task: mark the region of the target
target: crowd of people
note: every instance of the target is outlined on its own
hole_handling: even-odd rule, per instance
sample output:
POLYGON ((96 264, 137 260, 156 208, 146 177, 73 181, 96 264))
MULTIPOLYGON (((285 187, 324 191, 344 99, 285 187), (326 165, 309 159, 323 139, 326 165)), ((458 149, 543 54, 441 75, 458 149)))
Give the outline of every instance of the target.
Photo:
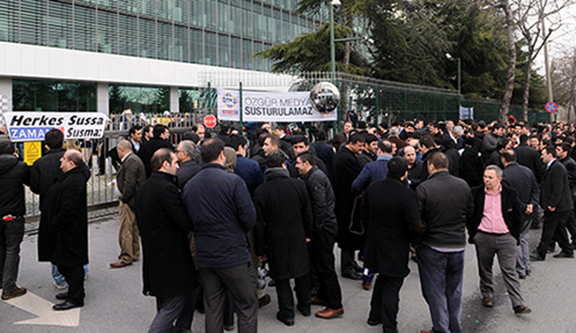
MULTIPOLYGON (((565 124, 485 123, 481 121, 435 122, 416 120, 368 127, 362 123, 345 122, 344 130, 329 140, 323 129, 312 132, 264 123, 247 137, 227 123, 220 124, 220 132, 212 133, 198 123, 174 146, 169 127, 160 124, 146 128, 134 124, 114 149, 117 171, 115 185, 119 201, 119 257, 109 264, 111 269, 121 269, 143 258, 143 294, 156 297, 157 313, 148 332, 190 332, 194 311, 204 313, 206 333, 233 329, 235 313, 239 332, 257 332, 258 308, 270 304, 266 283, 276 289, 278 306, 277 319, 287 326, 295 325, 296 310, 303 316, 311 316, 313 306, 321 306, 314 316, 329 320, 343 315, 342 292, 336 270, 335 244, 340 250, 340 276, 360 282, 364 290, 373 290, 366 324, 381 325, 383 332, 398 332, 399 292, 408 273, 410 257, 417 262, 422 294, 429 307, 432 324, 431 332, 461 332, 462 290, 465 243, 475 244, 482 306, 494 307, 493 260, 497 256, 514 314, 521 315, 532 313, 522 296, 520 281, 531 274, 531 262, 543 260, 560 245, 556 259, 574 258, 576 243, 576 172, 575 127, 565 124), (535 252, 528 252, 528 231, 542 228, 541 240, 535 252)), ((56 312, 84 306, 88 258, 86 184, 91 174, 79 150, 65 149, 62 131, 53 128, 44 137, 49 152, 29 167, 18 159, 12 142, 0 141, 0 182, 5 190, 0 193, 0 268, 2 299, 6 300, 25 295, 26 288, 17 286, 20 244, 24 235, 25 185, 40 196, 41 217, 38 240, 38 260, 52 263, 55 282, 59 277, 68 290, 54 296, 63 302, 53 306, 56 312)))

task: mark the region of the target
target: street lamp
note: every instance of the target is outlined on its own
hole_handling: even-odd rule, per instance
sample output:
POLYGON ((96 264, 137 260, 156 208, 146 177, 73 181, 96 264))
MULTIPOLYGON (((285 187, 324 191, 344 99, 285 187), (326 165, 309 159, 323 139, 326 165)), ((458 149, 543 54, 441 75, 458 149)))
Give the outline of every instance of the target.
POLYGON ((454 58, 448 53, 446 53, 446 57, 449 61, 453 61, 456 60, 457 62, 458 69, 457 73, 458 87, 458 95, 462 94, 461 93, 461 58, 454 58))
POLYGON ((332 0, 330 8, 330 13, 329 17, 330 23, 330 41, 331 63, 331 79, 333 84, 335 84, 336 79, 335 58, 335 48, 334 25, 334 7, 338 6, 342 5, 341 4, 340 0, 332 0))

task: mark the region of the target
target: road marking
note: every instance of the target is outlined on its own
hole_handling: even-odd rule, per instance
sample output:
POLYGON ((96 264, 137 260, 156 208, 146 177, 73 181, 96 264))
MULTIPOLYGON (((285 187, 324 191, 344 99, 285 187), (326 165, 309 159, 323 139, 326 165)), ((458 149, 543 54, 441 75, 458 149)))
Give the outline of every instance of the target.
POLYGON ((54 304, 28 291, 24 296, 18 297, 4 302, 35 315, 38 317, 14 323, 12 324, 25 325, 49 325, 75 327, 79 325, 80 312, 81 308, 76 308, 64 311, 55 311, 51 308, 54 304))

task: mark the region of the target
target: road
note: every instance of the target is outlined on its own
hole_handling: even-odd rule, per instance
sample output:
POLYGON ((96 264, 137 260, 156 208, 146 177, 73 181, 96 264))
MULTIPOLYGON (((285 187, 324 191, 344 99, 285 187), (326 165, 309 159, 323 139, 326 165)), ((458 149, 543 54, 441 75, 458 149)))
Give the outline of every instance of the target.
MULTIPOLYGON (((58 292, 52 283, 49 263, 37 263, 37 235, 27 235, 23 242, 20 274, 18 282, 29 290, 29 294, 23 297, 19 308, 11 302, 0 301, 0 332, 6 333, 19 332, 33 333, 104 332, 146 332, 155 314, 155 299, 142 294, 142 269, 140 261, 129 267, 113 270, 109 268, 109 263, 115 261, 119 252, 118 239, 118 217, 111 217, 90 223, 90 273, 86 285, 87 297, 85 306, 79 311, 79 315, 72 313, 62 317, 47 310, 43 312, 37 309, 56 302, 54 297, 58 292), (33 319, 43 324, 18 323, 33 319)), ((522 280, 523 297, 534 312, 521 318, 514 315, 498 268, 495 268, 497 291, 494 308, 489 309, 481 307, 475 251, 471 245, 466 248, 466 259, 463 292, 463 311, 462 320, 464 332, 542 332, 553 333, 576 332, 576 261, 572 259, 555 259, 549 256, 546 261, 533 264, 532 273, 527 280, 522 280)), ((358 281, 341 279, 345 312, 343 317, 327 321, 311 317, 303 317, 297 312, 295 327, 286 327, 275 319, 277 307, 275 290, 270 287, 266 290, 272 297, 272 303, 259 311, 259 332, 379 332, 381 328, 368 326, 366 322, 371 292, 364 291, 358 281)), ((417 265, 410 262, 411 273, 406 279, 400 296, 399 331, 412 333, 432 327, 427 305, 421 295, 417 265)), ((204 332, 203 315, 195 313, 192 332, 204 332)), ((531 249, 535 246, 541 230, 531 231, 531 249)), ((322 309, 314 306, 312 311, 322 309)))

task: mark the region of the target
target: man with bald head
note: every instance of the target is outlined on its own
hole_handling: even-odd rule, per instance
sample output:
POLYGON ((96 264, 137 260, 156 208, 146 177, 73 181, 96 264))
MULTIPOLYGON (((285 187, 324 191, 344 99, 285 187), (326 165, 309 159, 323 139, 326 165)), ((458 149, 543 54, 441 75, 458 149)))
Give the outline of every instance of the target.
POLYGON ((69 287, 68 292, 56 295, 56 298, 65 302, 53 306, 53 310, 60 311, 84 306, 84 272, 83 265, 88 264, 88 225, 86 184, 90 175, 84 172, 83 155, 77 150, 72 149, 65 152, 60 159, 60 168, 62 172, 56 183, 49 188, 42 204, 42 221, 50 229, 48 233, 39 235, 50 239, 44 241, 47 246, 38 249, 40 261, 50 261, 57 266, 59 271, 64 277, 69 287))
POLYGON ((116 184, 120 193, 119 200, 120 206, 119 210, 120 218, 119 239, 121 250, 118 261, 110 264, 110 268, 120 268, 131 265, 133 261, 138 261, 140 254, 140 242, 135 214, 135 197, 137 189, 146 181, 146 174, 144 165, 139 157, 133 152, 131 143, 127 140, 122 140, 117 146, 118 155, 122 163, 117 175, 116 184))

